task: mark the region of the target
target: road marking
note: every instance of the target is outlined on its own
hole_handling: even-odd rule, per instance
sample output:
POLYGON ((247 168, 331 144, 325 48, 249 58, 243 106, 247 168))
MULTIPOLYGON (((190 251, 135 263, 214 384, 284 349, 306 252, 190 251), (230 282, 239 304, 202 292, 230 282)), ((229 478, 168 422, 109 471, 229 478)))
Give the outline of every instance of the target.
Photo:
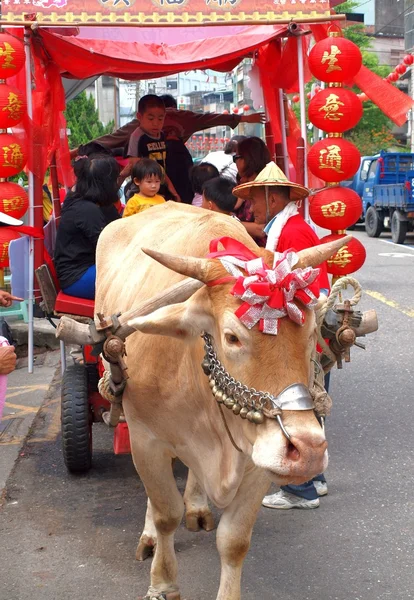
POLYGON ((381 256, 394 258, 407 257, 414 258, 414 254, 410 254, 402 252, 392 252, 388 253, 379 253, 378 256, 381 256))
POLYGON ((393 300, 388 299, 379 292, 369 290, 365 290, 366 294, 394 309, 409 317, 414 318, 414 309, 407 309, 403 307, 393 300))
POLYGON ((381 239, 378 238, 378 241, 383 242, 381 243, 391 244, 399 248, 403 249, 412 250, 414 253, 414 247, 406 244, 398 244, 393 242, 389 240, 381 239))

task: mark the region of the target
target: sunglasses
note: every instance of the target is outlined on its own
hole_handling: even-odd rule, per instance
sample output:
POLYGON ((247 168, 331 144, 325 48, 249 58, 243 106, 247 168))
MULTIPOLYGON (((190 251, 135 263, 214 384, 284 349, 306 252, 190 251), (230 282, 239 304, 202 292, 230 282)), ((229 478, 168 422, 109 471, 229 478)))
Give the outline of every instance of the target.
POLYGON ((234 163, 239 159, 243 158, 242 155, 238 154, 234 154, 236 155, 233 155, 233 161, 234 163))

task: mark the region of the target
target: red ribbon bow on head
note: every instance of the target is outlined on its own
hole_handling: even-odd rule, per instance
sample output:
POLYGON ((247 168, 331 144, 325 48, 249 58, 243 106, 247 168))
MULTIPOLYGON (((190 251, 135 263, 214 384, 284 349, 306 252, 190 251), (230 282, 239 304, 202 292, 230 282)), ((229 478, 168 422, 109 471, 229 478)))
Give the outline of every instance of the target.
MULTIPOLYGON (((263 259, 258 257, 244 245, 236 240, 226 237, 216 239, 211 242, 209 258, 218 258, 223 266, 236 280, 231 292, 234 296, 241 299, 244 303, 234 313, 249 330, 259 321, 259 327, 262 332, 277 336, 279 319, 286 316, 301 326, 304 322, 304 311, 295 304, 294 300, 298 300, 309 308, 313 308, 316 304, 319 293, 318 277, 320 270, 309 267, 293 269, 294 265, 298 263, 298 256, 292 249, 282 253, 275 253, 275 265, 272 269, 266 265, 263 259), (223 245, 224 250, 218 251, 218 243, 223 245), (241 268, 247 272, 247 276, 242 273, 241 268)), ((223 280, 217 280, 209 283, 209 285, 217 285, 223 280)))

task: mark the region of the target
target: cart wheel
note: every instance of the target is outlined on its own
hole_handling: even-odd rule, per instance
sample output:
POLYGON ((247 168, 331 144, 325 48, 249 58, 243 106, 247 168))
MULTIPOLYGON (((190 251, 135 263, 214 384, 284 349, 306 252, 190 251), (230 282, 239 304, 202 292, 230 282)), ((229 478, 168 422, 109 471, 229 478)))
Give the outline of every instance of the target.
POLYGON ((393 242, 399 244, 403 244, 406 237, 407 231, 407 221, 401 221, 398 217, 397 211, 394 211, 391 221, 391 234, 393 242))
POLYGON ((384 223, 382 219, 379 214, 373 206, 370 206, 366 212, 365 221, 365 230, 368 236, 373 238, 379 237, 382 232, 384 228, 384 223))
POLYGON ((65 465, 70 472, 77 473, 87 472, 91 468, 92 452, 92 417, 88 400, 88 390, 87 371, 83 365, 75 364, 68 366, 64 374, 62 384, 61 404, 62 414, 61 419, 63 450, 65 465))

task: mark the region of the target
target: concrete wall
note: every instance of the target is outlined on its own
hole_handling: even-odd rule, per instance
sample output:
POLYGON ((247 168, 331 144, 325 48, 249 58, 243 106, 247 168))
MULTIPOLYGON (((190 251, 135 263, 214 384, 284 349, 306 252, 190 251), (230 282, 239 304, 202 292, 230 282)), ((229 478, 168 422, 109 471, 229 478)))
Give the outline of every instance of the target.
POLYGON ((385 35, 389 35, 404 36, 404 14, 405 8, 403 0, 376 0, 375 5, 375 33, 381 32, 385 35))

